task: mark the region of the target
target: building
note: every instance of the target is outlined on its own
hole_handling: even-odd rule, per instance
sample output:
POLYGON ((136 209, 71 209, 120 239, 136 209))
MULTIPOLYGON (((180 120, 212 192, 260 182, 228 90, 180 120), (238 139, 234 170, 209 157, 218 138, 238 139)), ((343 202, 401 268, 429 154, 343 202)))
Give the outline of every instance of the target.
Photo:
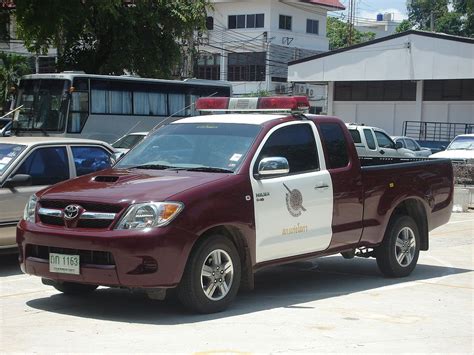
POLYGON ((404 121, 446 123, 461 123, 474 124, 474 39, 435 33, 411 30, 349 47, 290 62, 288 70, 288 81, 293 83, 328 84, 328 114, 338 116, 347 122, 363 123, 383 128, 391 134, 401 135, 404 121))
POLYGON ((376 15, 376 19, 362 18, 357 18, 356 22, 354 27, 358 30, 362 32, 371 32, 375 34, 375 38, 381 38, 390 35, 394 34, 396 29, 400 23, 400 21, 394 21, 394 14, 390 13, 386 13, 382 14, 381 13, 376 15))
POLYGON ((257 93, 262 91, 279 94, 288 94, 287 75, 287 62, 293 60, 328 51, 328 40, 326 36, 326 19, 328 11, 343 10, 344 6, 338 0, 306 0, 302 1, 294 0, 279 1, 275 0, 258 0, 248 1, 214 0, 212 11, 207 19, 208 32, 199 36, 199 58, 194 69, 198 78, 227 80, 233 83, 234 94, 239 95, 257 93))

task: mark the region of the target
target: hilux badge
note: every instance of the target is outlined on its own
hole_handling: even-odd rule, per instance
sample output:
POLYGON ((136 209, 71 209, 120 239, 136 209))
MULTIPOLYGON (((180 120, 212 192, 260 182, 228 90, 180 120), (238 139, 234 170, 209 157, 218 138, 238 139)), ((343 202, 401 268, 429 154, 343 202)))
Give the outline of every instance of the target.
POLYGON ((66 220, 72 220, 76 218, 79 214, 81 207, 77 205, 70 205, 66 206, 63 213, 65 221, 66 220))
POLYGON ((296 189, 292 189, 288 188, 288 186, 283 183, 284 187, 286 188, 288 192, 286 195, 286 202, 287 208, 289 212, 293 217, 297 217, 301 215, 302 211, 306 211, 302 204, 303 202, 303 197, 300 191, 296 189))

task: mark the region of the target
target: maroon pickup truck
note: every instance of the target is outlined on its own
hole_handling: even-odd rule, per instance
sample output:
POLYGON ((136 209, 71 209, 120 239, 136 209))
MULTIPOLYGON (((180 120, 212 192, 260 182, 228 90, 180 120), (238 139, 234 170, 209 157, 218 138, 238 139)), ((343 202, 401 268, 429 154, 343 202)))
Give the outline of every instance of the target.
POLYGON ((306 105, 302 98, 229 99, 225 98, 201 99, 198 105, 201 109, 222 111, 230 106, 241 112, 184 118, 158 128, 112 168, 58 184, 38 192, 30 198, 17 231, 22 272, 43 277, 43 282, 67 294, 79 294, 93 291, 99 286, 145 289, 150 297, 163 298, 167 289, 174 288, 180 301, 192 310, 205 313, 224 310, 235 297, 239 288, 253 288, 253 274, 263 267, 339 253, 346 257, 374 257, 382 273, 390 277, 408 276, 416 266, 420 250, 429 250, 429 231, 449 221, 452 206, 453 186, 452 166, 448 160, 359 160, 353 141, 344 123, 338 118, 303 114, 297 110, 306 105), (241 113, 252 108, 275 112, 279 106, 296 112, 241 113))

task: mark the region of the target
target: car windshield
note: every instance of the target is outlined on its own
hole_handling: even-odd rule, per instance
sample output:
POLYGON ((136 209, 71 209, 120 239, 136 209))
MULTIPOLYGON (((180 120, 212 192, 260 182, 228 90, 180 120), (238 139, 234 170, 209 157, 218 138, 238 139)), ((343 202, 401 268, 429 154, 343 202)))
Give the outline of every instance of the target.
POLYGON ((474 136, 472 137, 467 136, 465 137, 456 137, 450 144, 447 149, 448 150, 474 150, 474 136))
POLYGON ((0 143, 0 176, 6 171, 9 165, 13 163, 13 162, 21 153, 25 148, 26 146, 23 145, 13 144, 0 143))
POLYGON ((220 123, 175 123, 160 128, 126 155, 115 167, 126 168, 164 169, 169 168, 203 170, 214 172, 233 172, 239 167, 258 133, 261 127, 257 125, 220 123))
POLYGON ((0 130, 2 130, 11 120, 9 119, 0 119, 0 130))
POLYGON ((130 149, 133 147, 142 140, 145 136, 145 135, 134 134, 130 134, 121 138, 112 144, 112 147, 115 148, 126 149, 130 149))

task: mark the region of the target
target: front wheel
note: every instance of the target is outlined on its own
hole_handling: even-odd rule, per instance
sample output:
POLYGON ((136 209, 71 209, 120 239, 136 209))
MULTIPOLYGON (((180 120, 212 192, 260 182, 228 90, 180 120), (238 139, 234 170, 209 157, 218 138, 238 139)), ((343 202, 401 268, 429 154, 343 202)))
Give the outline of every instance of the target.
POLYGON ((420 239, 418 227, 416 223, 411 217, 403 215, 396 215, 389 223, 382 245, 377 248, 376 253, 376 259, 379 268, 384 275, 390 277, 401 277, 408 276, 415 268, 419 256, 420 244, 420 239))
POLYGON ((216 234, 209 237, 194 250, 189 259, 182 279, 177 291, 179 300, 187 307, 194 311, 201 313, 214 313, 224 310, 232 302, 236 295, 240 284, 241 274, 241 264, 238 252, 233 242, 223 235, 216 234))

